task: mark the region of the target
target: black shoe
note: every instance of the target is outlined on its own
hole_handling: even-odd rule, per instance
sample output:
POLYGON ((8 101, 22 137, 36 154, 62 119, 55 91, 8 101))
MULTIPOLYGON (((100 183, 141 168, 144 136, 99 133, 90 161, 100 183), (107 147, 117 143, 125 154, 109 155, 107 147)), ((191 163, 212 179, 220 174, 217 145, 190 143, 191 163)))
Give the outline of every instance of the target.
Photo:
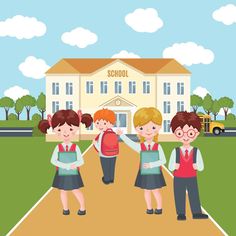
POLYGON ((154 213, 153 209, 147 209, 146 212, 146 214, 153 214, 154 213))
POLYGON ((154 213, 159 215, 162 214, 162 209, 155 209, 155 212, 154 213))
POLYGON ((208 215, 206 214, 200 213, 196 213, 198 214, 193 214, 193 219, 208 219, 208 215))
POLYGON ((79 210, 78 210, 77 214, 81 216, 84 215, 86 215, 86 210, 83 211, 79 210))
POLYGON ((114 183, 114 180, 110 180, 109 183, 114 183))
POLYGON ((70 210, 69 209, 67 210, 63 210, 63 215, 70 215, 70 210))
POLYGON ((102 179, 103 183, 107 185, 110 184, 110 181, 106 181, 103 176, 102 179))
POLYGON ((177 220, 182 221, 186 220, 186 216, 184 214, 180 214, 177 216, 177 220))

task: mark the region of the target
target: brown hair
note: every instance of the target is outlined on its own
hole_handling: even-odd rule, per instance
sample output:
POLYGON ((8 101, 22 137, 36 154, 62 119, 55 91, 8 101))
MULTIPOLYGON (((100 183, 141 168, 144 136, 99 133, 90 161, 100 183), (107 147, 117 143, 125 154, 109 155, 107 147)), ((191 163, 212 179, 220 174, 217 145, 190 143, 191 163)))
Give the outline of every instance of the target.
POLYGON ((86 128, 92 125, 93 120, 90 114, 84 113, 86 114, 82 114, 81 121, 79 116, 75 111, 71 110, 59 110, 52 116, 51 120, 51 126, 49 120, 42 120, 40 121, 38 126, 39 130, 43 133, 47 133, 47 130, 52 126, 53 129, 58 126, 61 126, 65 124, 66 123, 71 126, 72 125, 79 127, 80 126, 80 122, 84 124, 85 124, 86 128))
POLYGON ((96 120, 100 120, 102 119, 108 122, 109 122, 114 125, 116 121, 116 117, 114 112, 112 110, 106 109, 103 109, 96 111, 94 115, 94 122, 98 121, 96 120))
POLYGON ((192 126, 192 127, 197 129, 200 133, 201 127, 201 121, 197 114, 193 112, 189 112, 185 111, 184 112, 180 112, 176 113, 176 115, 172 118, 170 126, 172 130, 173 134, 178 127, 179 127, 183 128, 185 125, 192 126))

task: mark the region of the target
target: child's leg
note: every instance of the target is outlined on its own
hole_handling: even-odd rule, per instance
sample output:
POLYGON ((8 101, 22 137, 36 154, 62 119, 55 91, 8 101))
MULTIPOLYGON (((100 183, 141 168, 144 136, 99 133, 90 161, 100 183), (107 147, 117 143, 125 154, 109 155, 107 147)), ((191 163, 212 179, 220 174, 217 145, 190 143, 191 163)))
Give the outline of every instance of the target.
POLYGON ((73 193, 78 201, 79 201, 80 205, 80 210, 83 211, 85 210, 85 202, 83 194, 79 189, 76 189, 72 190, 73 193))
POLYGON ((60 194, 61 200, 63 207, 64 210, 68 210, 68 202, 67 195, 67 191, 63 190, 60 190, 60 194))
POLYGON ((162 197, 159 189, 156 189, 152 190, 152 191, 157 203, 157 209, 162 209, 162 197))
POLYGON ((151 190, 144 189, 144 195, 147 206, 147 209, 150 209, 148 210, 152 209, 151 198, 151 190))

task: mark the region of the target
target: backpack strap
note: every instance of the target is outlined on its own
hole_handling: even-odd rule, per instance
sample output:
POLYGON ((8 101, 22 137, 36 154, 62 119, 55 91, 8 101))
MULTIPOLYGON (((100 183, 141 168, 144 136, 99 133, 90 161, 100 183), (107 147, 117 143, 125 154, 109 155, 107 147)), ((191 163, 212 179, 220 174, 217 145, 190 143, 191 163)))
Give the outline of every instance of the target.
POLYGON ((175 147, 176 153, 176 163, 178 163, 179 165, 180 161, 180 149, 178 146, 176 149, 175 147))
POLYGON ((140 143, 141 149, 141 151, 147 151, 147 149, 144 143, 140 143))
POLYGON ((71 146, 69 151, 71 152, 75 152, 76 150, 76 144, 73 143, 71 146))
POLYGON ((197 160, 197 154, 198 148, 194 147, 193 150, 193 163, 196 164, 197 160))
POLYGON ((158 145, 159 147, 158 143, 155 143, 152 148, 153 151, 157 151, 158 149, 158 145))
POLYGON ((59 145, 58 143, 58 148, 59 152, 65 152, 63 145, 60 143, 59 145))

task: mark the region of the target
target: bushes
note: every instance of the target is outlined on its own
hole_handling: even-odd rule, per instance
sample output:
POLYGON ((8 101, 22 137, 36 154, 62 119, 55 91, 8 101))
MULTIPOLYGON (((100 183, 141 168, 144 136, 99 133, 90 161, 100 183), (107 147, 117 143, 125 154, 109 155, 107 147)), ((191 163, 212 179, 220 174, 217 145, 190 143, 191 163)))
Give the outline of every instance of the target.
POLYGON ((9 113, 8 120, 13 121, 14 120, 18 120, 17 115, 12 113, 10 115, 9 113))
POLYGON ((231 114, 228 114, 226 119, 227 121, 231 121, 236 120, 236 116, 234 114, 230 113, 231 114))

